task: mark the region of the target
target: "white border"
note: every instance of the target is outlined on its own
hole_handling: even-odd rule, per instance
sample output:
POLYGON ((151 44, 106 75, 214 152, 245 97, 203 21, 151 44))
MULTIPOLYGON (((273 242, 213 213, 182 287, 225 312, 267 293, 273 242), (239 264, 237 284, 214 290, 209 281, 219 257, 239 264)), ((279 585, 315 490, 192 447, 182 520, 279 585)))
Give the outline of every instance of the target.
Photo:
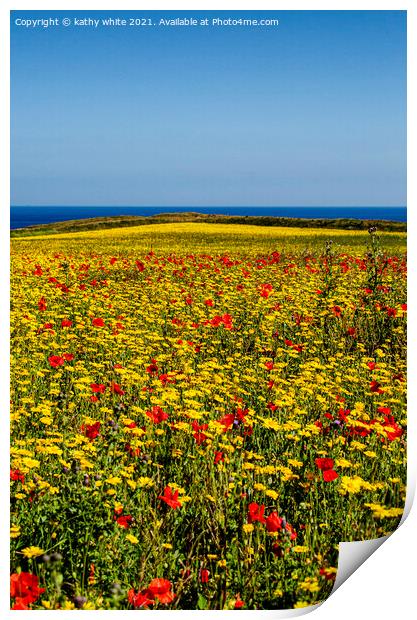
MULTIPOLYGON (((8 248, 10 191, 9 186, 10 169, 9 146, 9 78, 9 51, 9 10, 18 10, 209 10, 408 10, 408 110, 415 111, 408 115, 408 170, 416 170, 416 61, 416 12, 415 0, 392 1, 386 0, 323 0, 314 2, 310 0, 262 1, 253 2, 227 0, 212 2, 168 2, 136 2, 124 0, 122 4, 107 1, 77 0, 62 2, 49 0, 41 2, 3 0, 0 7, 0 73, 2 77, 0 128, 1 143, 0 190, 1 200, 0 235, 0 349, 1 353, 0 394, 1 411, 0 422, 0 451, 1 457, 0 498, 4 507, 0 541, 0 609, 6 617, 28 612, 10 612, 8 591, 9 575, 7 559, 9 555, 8 528, 8 509, 9 485, 8 481, 9 429, 8 425, 9 391, 8 367, 9 339, 9 309, 8 302, 9 280, 9 252, 8 248)), ((415 617, 414 599, 417 541, 417 509, 414 507, 404 525, 339 589, 314 613, 317 620, 334 619, 337 613, 338 620, 350 619, 355 612, 359 617, 378 616, 379 620, 390 619, 394 616, 400 620, 415 617)), ((417 458, 417 426, 414 409, 417 392, 417 382, 410 378, 417 376, 416 355, 413 350, 417 339, 416 295, 413 290, 417 283, 413 273, 409 279, 409 393, 408 484, 407 507, 409 512, 416 484, 417 458)), ((409 240, 414 238, 417 214, 415 173, 408 177, 408 228, 409 240)), ((239 614, 284 617, 294 616, 296 609, 282 612, 240 611, 239 614)), ((409 243, 410 273, 416 269, 416 244, 409 243)), ((111 612, 90 611, 96 618, 111 612)), ((184 617, 191 617, 196 612, 179 612, 184 617)), ((59 619, 72 612, 57 611, 59 619)), ((208 615, 234 612, 199 612, 208 615)), ((173 612, 155 612, 151 614, 172 614, 173 612)), ((112 611, 120 616, 124 611, 112 611)))

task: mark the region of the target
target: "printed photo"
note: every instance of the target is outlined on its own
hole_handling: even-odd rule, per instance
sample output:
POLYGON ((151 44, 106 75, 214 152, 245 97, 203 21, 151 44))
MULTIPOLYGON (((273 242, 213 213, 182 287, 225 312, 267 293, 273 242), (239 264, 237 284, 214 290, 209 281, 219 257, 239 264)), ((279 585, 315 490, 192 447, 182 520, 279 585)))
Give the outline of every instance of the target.
POLYGON ((339 542, 378 539, 394 531, 402 518, 406 492, 406 11, 23 11, 11 11, 11 213, 10 608, 18 610, 282 610, 313 606, 329 597, 338 571, 339 542))

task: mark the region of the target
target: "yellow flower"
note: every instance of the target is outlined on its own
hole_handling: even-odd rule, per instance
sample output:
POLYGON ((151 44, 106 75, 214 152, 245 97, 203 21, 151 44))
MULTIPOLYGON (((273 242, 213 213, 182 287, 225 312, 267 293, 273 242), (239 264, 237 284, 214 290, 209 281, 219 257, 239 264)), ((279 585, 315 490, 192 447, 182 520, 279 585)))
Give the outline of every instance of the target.
POLYGON ((36 468, 40 466, 40 461, 29 457, 24 457, 22 460, 22 462, 25 468, 29 469, 36 468))
POLYGON ((146 477, 139 477, 137 481, 139 488, 149 488, 155 485, 154 481, 152 478, 146 477))
POLYGON ((314 593, 320 591, 320 587, 316 578, 306 577, 300 584, 300 589, 308 591, 314 593))
POLYGON ((137 544, 139 541, 137 537, 131 534, 127 534, 126 537, 127 540, 133 544, 137 544))
POLYGON ((62 605, 61 609, 66 610, 71 610, 75 609, 75 604, 69 601, 65 601, 62 605))
POLYGON ((36 546, 32 546, 22 549, 21 553, 27 558, 30 559, 45 554, 44 550, 36 546))
POLYGON ((107 483, 113 485, 117 485, 121 483, 122 481, 123 480, 119 477, 117 476, 113 476, 107 479, 106 480, 107 483))
POLYGON ((372 510, 374 517, 379 519, 388 518, 392 518, 400 516, 403 514, 403 508, 387 508, 378 504, 368 503, 363 504, 372 510))
POLYGON ((249 533, 253 532, 254 528, 254 526, 255 525, 247 523, 249 524, 244 524, 242 529, 245 533, 249 533))
POLYGON ((20 536, 21 530, 20 526, 15 525, 11 525, 10 528, 10 536, 12 539, 16 538, 20 536))

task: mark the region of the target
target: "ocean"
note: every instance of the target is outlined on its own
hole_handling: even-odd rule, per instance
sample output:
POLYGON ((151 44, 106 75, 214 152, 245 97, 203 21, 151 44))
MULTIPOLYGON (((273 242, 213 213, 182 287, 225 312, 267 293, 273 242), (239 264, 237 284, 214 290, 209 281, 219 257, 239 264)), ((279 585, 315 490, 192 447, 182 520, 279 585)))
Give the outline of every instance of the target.
POLYGON ((89 206, 11 206, 10 213, 10 228, 15 229, 35 225, 52 223, 62 221, 108 216, 134 215, 149 216, 162 213, 185 212, 195 212, 207 214, 217 214, 247 216, 266 216, 304 218, 325 218, 329 219, 346 218, 369 220, 375 219, 405 222, 407 218, 407 211, 405 207, 255 207, 153 207, 89 206))

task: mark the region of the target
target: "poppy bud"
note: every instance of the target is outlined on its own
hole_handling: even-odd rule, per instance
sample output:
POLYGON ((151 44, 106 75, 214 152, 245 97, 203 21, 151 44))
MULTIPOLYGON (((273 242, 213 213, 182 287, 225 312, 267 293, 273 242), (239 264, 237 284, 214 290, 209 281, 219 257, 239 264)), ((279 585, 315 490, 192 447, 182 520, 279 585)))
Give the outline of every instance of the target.
POLYGON ((111 594, 112 594, 115 596, 121 593, 121 588, 120 584, 115 582, 111 585, 110 590, 111 594))
POLYGON ((76 596, 74 599, 74 604, 77 609, 81 609, 87 601, 86 597, 82 596, 76 596))
POLYGON ((200 574, 200 579, 201 583, 208 583, 209 579, 209 571, 206 569, 201 569, 200 574))

